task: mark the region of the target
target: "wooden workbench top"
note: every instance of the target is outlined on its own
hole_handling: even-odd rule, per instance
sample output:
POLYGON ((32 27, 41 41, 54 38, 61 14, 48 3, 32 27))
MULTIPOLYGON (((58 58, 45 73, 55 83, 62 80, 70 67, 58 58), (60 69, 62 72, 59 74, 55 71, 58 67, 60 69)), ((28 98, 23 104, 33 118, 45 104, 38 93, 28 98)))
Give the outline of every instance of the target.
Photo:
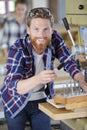
POLYGON ((39 105, 39 109, 42 111, 54 120, 57 120, 70 119, 82 117, 87 117, 87 111, 83 110, 85 111, 75 111, 67 110, 64 108, 57 108, 48 103, 40 103, 39 105))

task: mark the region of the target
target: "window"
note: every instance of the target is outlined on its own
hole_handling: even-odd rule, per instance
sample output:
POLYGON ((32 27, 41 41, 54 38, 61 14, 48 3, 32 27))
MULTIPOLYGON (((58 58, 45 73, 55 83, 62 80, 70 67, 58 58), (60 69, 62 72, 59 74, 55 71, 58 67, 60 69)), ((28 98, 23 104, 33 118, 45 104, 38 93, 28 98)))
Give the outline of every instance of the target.
POLYGON ((15 9, 15 1, 11 0, 0 0, 0 15, 3 16, 1 15, 6 15, 10 12, 13 12, 15 9))
POLYGON ((5 1, 0 1, 0 14, 2 15, 6 13, 5 1))
POLYGON ((15 4, 13 0, 10 0, 8 3, 8 8, 9 12, 13 12, 15 9, 15 4))

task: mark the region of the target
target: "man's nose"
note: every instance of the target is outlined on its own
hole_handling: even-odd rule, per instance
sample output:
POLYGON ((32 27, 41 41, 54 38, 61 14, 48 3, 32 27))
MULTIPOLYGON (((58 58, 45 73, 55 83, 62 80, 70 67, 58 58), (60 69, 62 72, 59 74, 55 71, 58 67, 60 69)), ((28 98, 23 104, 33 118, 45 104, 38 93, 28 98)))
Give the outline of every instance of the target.
POLYGON ((44 37, 45 35, 45 33, 42 29, 40 32, 39 30, 39 35, 40 37, 44 37))

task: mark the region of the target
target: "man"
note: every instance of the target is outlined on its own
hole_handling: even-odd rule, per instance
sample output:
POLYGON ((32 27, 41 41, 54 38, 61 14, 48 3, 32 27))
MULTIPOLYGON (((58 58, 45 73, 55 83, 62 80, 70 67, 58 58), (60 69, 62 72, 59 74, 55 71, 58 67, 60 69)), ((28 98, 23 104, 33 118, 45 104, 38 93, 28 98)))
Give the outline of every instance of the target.
MULTIPOLYGON (((10 48, 8 56, 7 65, 7 73, 1 90, 4 107, 5 115, 7 121, 8 129, 9 130, 24 130, 26 120, 30 120, 31 130, 50 130, 50 118, 38 109, 38 103, 45 102, 48 94, 48 98, 53 98, 54 94, 53 86, 53 82, 56 78, 57 77, 53 68, 54 59, 56 58, 61 62, 63 62, 70 54, 70 52, 61 36, 55 31, 53 31, 53 27, 54 21, 53 16, 49 10, 50 9, 44 8, 35 8, 30 11, 27 17, 27 30, 28 34, 23 38, 17 40, 14 45, 10 48), (46 95, 45 92, 45 87, 46 89, 46 95)), ((77 69, 77 66, 75 61, 72 56, 72 58, 68 61, 67 61, 64 67, 67 72, 69 72, 73 79, 80 83, 81 87, 84 83, 84 77, 81 71, 77 69)), ((85 92, 86 90, 86 85, 85 87, 85 92)))
POLYGON ((13 16, 9 16, 6 21, 3 29, 3 33, 2 46, 3 51, 6 57, 7 57, 8 50, 11 45, 14 44, 15 40, 16 40, 20 37, 24 36, 26 32, 26 23, 25 18, 27 11, 27 5, 26 1, 22 0, 16 0, 15 3, 15 14, 13 16))

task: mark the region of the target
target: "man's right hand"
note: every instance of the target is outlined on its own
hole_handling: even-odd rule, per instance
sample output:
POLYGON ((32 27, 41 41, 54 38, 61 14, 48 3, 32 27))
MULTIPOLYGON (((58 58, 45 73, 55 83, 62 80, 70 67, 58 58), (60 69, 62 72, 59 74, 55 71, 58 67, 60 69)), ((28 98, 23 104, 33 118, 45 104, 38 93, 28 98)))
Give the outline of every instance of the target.
POLYGON ((54 70, 43 70, 45 71, 41 71, 39 75, 38 73, 38 77, 39 79, 41 84, 46 84, 50 82, 55 80, 57 77, 57 76, 54 70))

